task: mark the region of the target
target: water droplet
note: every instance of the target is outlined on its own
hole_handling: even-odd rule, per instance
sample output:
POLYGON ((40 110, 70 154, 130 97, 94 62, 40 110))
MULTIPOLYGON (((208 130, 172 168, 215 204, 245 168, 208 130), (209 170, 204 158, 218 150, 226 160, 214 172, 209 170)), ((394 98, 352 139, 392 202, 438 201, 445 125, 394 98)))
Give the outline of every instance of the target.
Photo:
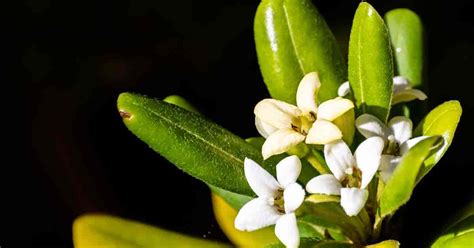
POLYGON ((403 50, 399 47, 397 49, 396 47, 396 52, 399 53, 403 50))

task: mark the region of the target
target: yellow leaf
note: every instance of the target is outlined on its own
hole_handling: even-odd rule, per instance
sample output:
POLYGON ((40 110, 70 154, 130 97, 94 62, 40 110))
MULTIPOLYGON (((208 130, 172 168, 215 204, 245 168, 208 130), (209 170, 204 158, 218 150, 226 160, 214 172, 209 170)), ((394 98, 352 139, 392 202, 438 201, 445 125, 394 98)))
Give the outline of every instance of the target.
POLYGON ((274 244, 279 242, 275 235, 274 236, 273 226, 262 229, 252 232, 248 232, 240 231, 234 228, 234 220, 237 215, 237 211, 228 204, 219 196, 213 193, 212 194, 212 201, 214 210, 214 214, 219 225, 231 242, 237 246, 242 247, 263 247, 267 245, 274 244))

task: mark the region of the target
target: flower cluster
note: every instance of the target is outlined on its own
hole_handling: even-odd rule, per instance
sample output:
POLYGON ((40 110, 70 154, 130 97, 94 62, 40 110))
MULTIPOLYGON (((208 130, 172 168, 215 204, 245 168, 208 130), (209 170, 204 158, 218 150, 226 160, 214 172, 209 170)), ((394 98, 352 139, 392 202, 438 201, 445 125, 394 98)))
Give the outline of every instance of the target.
MULTIPOLYGON (((297 89, 296 106, 274 99, 264 99, 255 106, 255 124, 258 131, 266 140, 262 147, 262 155, 264 159, 296 149, 301 145, 315 153, 322 152, 325 161, 313 166, 318 169, 320 174, 307 182, 304 190, 297 181, 302 167, 300 159, 295 155, 284 158, 276 166, 276 179, 251 159, 246 158, 244 166, 246 177, 250 186, 258 197, 249 202, 241 208, 235 220, 235 228, 244 231, 252 231, 275 224, 275 234, 286 247, 299 247, 300 237, 297 224, 298 208, 304 204, 306 193, 339 196, 341 207, 348 216, 357 216, 365 208, 370 193, 368 188, 375 177, 387 182, 403 156, 408 150, 428 136, 412 137, 412 121, 404 116, 395 116, 386 124, 373 115, 363 114, 356 118, 354 114, 354 105, 351 100, 343 97, 350 95, 350 87, 348 82, 341 84, 338 93, 339 97, 322 102, 318 106, 318 92, 321 85, 317 72, 313 72, 304 76, 297 89), (352 153, 351 146, 356 128, 360 134, 362 140, 352 153)), ((409 83, 405 78, 398 76, 393 79, 393 104, 410 101, 415 99, 424 100, 427 96, 419 90, 410 88, 409 83)))

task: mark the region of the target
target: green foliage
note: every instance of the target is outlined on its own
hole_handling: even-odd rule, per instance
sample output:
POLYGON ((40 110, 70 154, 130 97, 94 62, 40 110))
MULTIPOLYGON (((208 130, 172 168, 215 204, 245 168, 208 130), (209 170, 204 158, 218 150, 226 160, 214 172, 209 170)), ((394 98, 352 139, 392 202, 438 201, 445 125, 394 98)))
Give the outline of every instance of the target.
POLYGON ((423 25, 417 14, 408 9, 395 9, 386 13, 384 18, 389 29, 396 67, 398 74, 409 79, 413 87, 422 86, 423 82, 424 66, 424 48, 423 25))
POLYGON ((462 114, 462 107, 458 101, 447 101, 432 110, 420 123, 414 131, 415 136, 426 135, 426 136, 435 135, 441 135, 444 139, 444 146, 439 151, 428 158, 425 162, 423 167, 422 167, 419 175, 417 181, 420 181, 439 161, 443 156, 451 144, 458 124, 462 114))
POLYGON ((457 213, 446 230, 435 240, 431 247, 434 248, 438 248, 471 247, 474 243, 474 199, 467 206, 457 213))
MULTIPOLYGON (((366 2, 360 3, 354 17, 349 44, 349 69, 345 64, 334 37, 323 18, 310 0, 262 0, 256 13, 254 26, 256 47, 259 63, 265 83, 272 97, 295 104, 298 84, 306 73, 317 71, 323 85, 318 95, 322 101, 335 97, 339 84, 349 79, 357 115, 364 113, 373 114, 385 123, 390 114, 417 117, 416 107, 404 104, 392 109, 392 81, 394 74, 394 60, 398 75, 406 76, 415 87, 422 86, 424 73, 423 26, 418 16, 408 9, 398 9, 390 11, 385 15, 386 24, 374 8, 366 2)), ((276 155, 263 162, 260 152, 265 139, 261 137, 244 140, 205 118, 185 99, 176 95, 169 96, 162 101, 131 93, 123 93, 118 100, 118 108, 125 124, 129 130, 153 149, 185 172, 209 185, 211 190, 218 221, 232 240, 254 241, 262 241, 256 232, 253 236, 236 230, 233 222, 238 210, 255 195, 244 178, 244 158, 249 157, 275 176, 275 165, 287 154, 276 155)), ((301 240, 300 247, 360 247, 370 242, 380 242, 365 247, 396 248, 400 245, 396 240, 377 241, 384 218, 393 214, 409 200, 416 185, 438 162, 450 146, 463 110, 458 101, 448 101, 433 109, 415 129, 414 136, 431 136, 417 144, 406 153, 386 184, 374 180, 369 188, 371 197, 358 216, 350 217, 342 209, 339 196, 314 194, 307 197, 296 213, 301 240)), ((112 217, 94 215, 79 218, 74 226, 74 241, 79 248, 85 247, 86 233, 94 240, 123 247, 178 246, 223 246, 223 244, 202 240, 112 217)), ((433 244, 433 248, 468 246, 474 243, 474 215, 471 202, 469 214, 457 219, 433 244)), ((319 174, 314 168, 327 169, 324 158, 320 153, 321 146, 311 146, 303 143, 287 152, 301 158, 303 168, 298 181, 303 185, 319 174)), ((346 136, 345 142, 350 146, 353 140, 354 123, 347 123, 355 114, 353 110, 334 122, 346 136)), ((274 233, 267 228, 272 239, 264 244, 273 243, 274 233)), ((362 140, 355 137, 354 147, 362 140)), ((277 244, 270 247, 281 247, 277 244)))
POLYGON ((337 87, 346 80, 347 68, 334 36, 323 18, 310 0, 264 0, 260 3, 255 17, 254 28, 255 41, 259 64, 266 85, 272 97, 292 104, 296 102, 296 91, 299 83, 305 74, 315 71, 319 74, 322 85, 319 95, 321 100, 326 100, 337 96, 337 87))
POLYGON ((90 214, 79 217, 75 220, 73 226, 73 239, 75 248, 87 248, 91 247, 112 248, 118 247, 125 248, 142 248, 165 247, 229 247, 229 245, 213 241, 196 238, 151 226, 137 222, 107 215, 95 214, 90 214))
MULTIPOLYGON (((324 241, 316 239, 310 238, 301 238, 300 243, 300 248, 354 248, 359 247, 355 245, 350 243, 337 241, 324 241)), ((282 244, 276 244, 272 245, 266 247, 268 248, 282 248, 286 247, 282 244)))
POLYGON ((385 186, 380 199, 380 206, 379 210, 382 218, 393 213, 400 207, 408 201, 416 184, 416 178, 426 158, 442 144, 442 140, 439 136, 435 136, 426 139, 418 143, 405 154, 385 186))
POLYGON ((364 243, 368 236, 364 224, 358 216, 350 217, 346 215, 339 202, 339 197, 325 195, 313 194, 307 198, 299 210, 300 219, 304 222, 313 225, 316 229, 321 228, 324 230, 333 230, 338 231, 356 243, 360 244, 364 243))
POLYGON ((239 194, 228 191, 211 185, 209 185, 210 188, 212 192, 218 195, 224 199, 226 203, 230 205, 233 209, 238 210, 242 207, 253 198, 246 195, 239 194))
POLYGON ((162 101, 170 103, 195 113, 199 113, 199 111, 190 103, 185 99, 182 97, 178 95, 171 95, 167 97, 162 101))
POLYGON ((400 244, 398 241, 394 240, 386 240, 379 243, 367 246, 365 247, 368 248, 397 248, 401 245, 400 244))
POLYGON ((349 48, 349 80, 359 113, 368 113, 376 116, 381 120, 386 122, 390 111, 392 92, 393 64, 389 33, 382 19, 374 8, 366 2, 361 2, 357 10, 354 19, 350 37, 349 48))
POLYGON ((262 161, 260 151, 238 137, 223 128, 199 115, 162 101, 152 99, 139 95, 127 93, 122 93, 118 100, 118 108, 128 129, 153 149, 185 172, 211 185, 236 193, 252 196, 253 192, 250 188, 244 176, 243 166, 245 157, 250 158, 261 164, 266 169, 274 174, 275 170, 274 166, 265 166, 262 161))

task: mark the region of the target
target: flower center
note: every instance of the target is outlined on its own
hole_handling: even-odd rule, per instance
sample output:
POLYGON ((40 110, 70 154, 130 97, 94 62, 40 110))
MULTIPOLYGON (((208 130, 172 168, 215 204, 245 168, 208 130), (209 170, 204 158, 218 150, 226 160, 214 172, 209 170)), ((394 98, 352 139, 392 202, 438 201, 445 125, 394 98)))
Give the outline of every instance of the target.
POLYGON ((283 194, 284 190, 280 188, 280 189, 277 190, 277 194, 275 198, 274 199, 273 205, 276 207, 277 211, 283 214, 285 213, 284 206, 284 199, 283 194))
POLYGON ((360 169, 355 166, 353 166, 351 167, 346 169, 345 172, 346 176, 345 177, 341 182, 344 187, 355 187, 360 188, 362 179, 362 173, 360 169))
POLYGON ((292 124, 292 129, 306 136, 308 133, 313 124, 316 119, 316 114, 312 112, 307 113, 309 114, 302 115, 295 119, 295 120, 292 124))
POLYGON ((383 154, 387 154, 392 155, 399 156, 400 150, 400 146, 393 135, 389 135, 387 139, 388 139, 388 142, 384 150, 383 154))

